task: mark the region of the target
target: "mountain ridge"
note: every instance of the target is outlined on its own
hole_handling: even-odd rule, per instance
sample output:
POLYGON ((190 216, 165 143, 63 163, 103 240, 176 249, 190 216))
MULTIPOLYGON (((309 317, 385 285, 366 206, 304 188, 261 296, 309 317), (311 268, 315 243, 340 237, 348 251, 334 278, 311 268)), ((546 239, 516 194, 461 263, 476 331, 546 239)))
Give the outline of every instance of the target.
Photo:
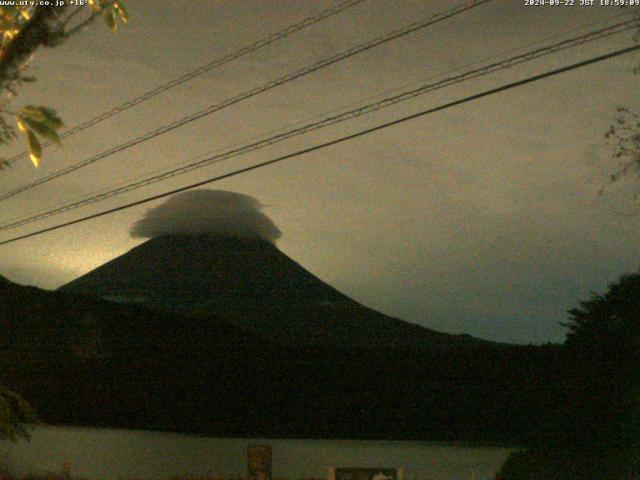
POLYGON ((60 291, 93 295, 114 301, 136 303, 189 316, 204 317, 213 315, 251 329, 273 341, 330 344, 348 343, 361 346, 412 345, 423 343, 432 347, 462 346, 485 341, 466 335, 456 335, 439 332, 380 313, 353 300, 318 278, 267 241, 242 239, 214 234, 166 235, 151 239, 75 280, 60 287, 60 291))
POLYGON ((527 437, 532 422, 557 408, 557 386, 564 364, 571 363, 552 348, 495 345, 488 342, 446 343, 450 348, 436 348, 427 343, 378 345, 277 343, 219 317, 188 317, 143 305, 115 303, 79 293, 43 290, 7 282, 0 285, 0 367, 2 384, 19 393, 34 406, 43 420, 51 424, 168 431, 222 436, 324 438, 399 439, 519 443, 527 437))

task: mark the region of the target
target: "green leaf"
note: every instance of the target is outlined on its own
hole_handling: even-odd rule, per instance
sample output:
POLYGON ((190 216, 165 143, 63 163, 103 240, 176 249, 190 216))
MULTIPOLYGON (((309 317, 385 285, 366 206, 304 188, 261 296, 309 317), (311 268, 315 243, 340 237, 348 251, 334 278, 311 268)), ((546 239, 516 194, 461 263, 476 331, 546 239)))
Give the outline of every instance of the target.
POLYGON ((31 160, 35 167, 39 167, 38 166, 42 157, 42 148, 35 134, 30 130, 27 133, 28 135, 29 155, 31 160))
POLYGON ((114 3, 114 8, 118 13, 121 19, 124 23, 128 22, 130 17, 129 15, 129 11, 124 1, 123 0, 119 0, 114 3))
POLYGON ((88 3, 91 9, 96 12, 101 10, 103 7, 103 3, 102 1, 92 0, 88 0, 88 3))
POLYGON ((105 20, 107 24, 107 25, 112 31, 116 31, 117 27, 115 16, 115 11, 112 7, 111 9, 108 9, 105 13, 105 20))
MULTIPOLYGON (((28 105, 22 108, 21 111, 21 117, 25 119, 30 119, 35 122, 44 123, 49 128, 55 130, 63 126, 63 122, 57 114, 55 110, 48 107, 28 105)), ((34 130, 38 131, 35 127, 34 130)))
POLYGON ((29 105, 24 107, 20 110, 20 114, 25 117, 28 117, 35 120, 39 121, 44 120, 45 117, 44 114, 39 107, 29 105))
POLYGON ((15 14, 18 10, 19 6, 18 8, 17 1, 16 4, 8 4, 0 8, 0 13, 4 14, 5 15, 10 15, 15 14))
POLYGON ((39 135, 52 141, 59 145, 61 141, 55 129, 46 119, 43 121, 38 121, 25 117, 21 117, 21 118, 31 130, 39 134, 39 135))
POLYGON ((51 108, 45 107, 39 107, 45 117, 51 124, 55 126, 54 128, 58 128, 64 126, 62 121, 55 110, 51 108))
POLYGON ((27 131, 27 127, 25 123, 22 119, 20 115, 17 115, 16 118, 16 123, 18 127, 18 128, 21 132, 26 133, 27 131))
POLYGON ((43 108, 45 107, 30 105, 26 105, 21 109, 21 113, 27 116, 32 117, 38 119, 44 118, 44 113, 43 108))

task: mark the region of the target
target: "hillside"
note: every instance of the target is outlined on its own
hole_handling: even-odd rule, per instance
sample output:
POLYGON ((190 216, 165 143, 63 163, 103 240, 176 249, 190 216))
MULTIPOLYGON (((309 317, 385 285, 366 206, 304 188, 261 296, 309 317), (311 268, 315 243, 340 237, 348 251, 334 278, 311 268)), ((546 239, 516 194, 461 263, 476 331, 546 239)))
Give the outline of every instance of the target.
POLYGON ((484 345, 457 350, 401 347, 384 349, 349 346, 277 344, 216 317, 192 318, 135 305, 113 303, 82 295, 3 283, 0 287, 0 324, 2 328, 0 366, 2 382, 24 395, 35 406, 44 420, 55 424, 118 427, 218 435, 323 438, 381 438, 467 441, 511 444, 525 440, 534 422, 555 409, 557 394, 554 390, 562 370, 562 361, 553 349, 484 345))
POLYGON ((241 239, 209 234, 205 235, 169 235, 151 239, 62 287, 60 291, 82 293, 121 302, 136 303, 191 316, 204 317, 215 315, 276 342, 292 344, 340 345, 394 347, 462 348, 481 342, 466 335, 448 335, 381 314, 354 301, 320 280, 267 241, 241 239))

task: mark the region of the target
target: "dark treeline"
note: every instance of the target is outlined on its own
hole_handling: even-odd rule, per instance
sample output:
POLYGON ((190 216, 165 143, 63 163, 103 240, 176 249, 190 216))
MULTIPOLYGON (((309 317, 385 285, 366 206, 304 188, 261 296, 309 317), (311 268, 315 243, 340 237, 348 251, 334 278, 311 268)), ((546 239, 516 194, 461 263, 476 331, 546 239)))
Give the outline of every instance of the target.
POLYGON ((555 410, 546 417, 528 443, 528 448, 511 455, 497 476, 498 480, 637 480, 640 476, 640 273, 623 276, 604 293, 595 294, 570 311, 566 325, 568 333, 562 348, 566 368, 560 379, 560 400, 555 410))
POLYGON ((481 343, 462 348, 398 348, 394 349, 276 344, 219 319, 182 317, 137 306, 114 304, 74 294, 47 291, 5 283, 0 289, 0 316, 3 354, 0 358, 3 381, 31 402, 44 421, 55 424, 144 429, 215 435, 326 438, 372 438, 442 440, 493 444, 528 445, 545 433, 544 428, 563 404, 573 359, 558 345, 535 347, 481 343))
POLYGON ((511 480, 635 479, 640 472, 640 274, 625 276, 605 294, 595 296, 570 312, 567 339, 563 345, 523 346, 478 342, 461 342, 385 348, 313 343, 306 344, 269 341, 264 336, 220 318, 193 318, 133 305, 116 304, 77 294, 45 291, 0 281, 1 381, 27 399, 45 421, 53 424, 142 429, 224 436, 438 440, 523 447, 508 459, 497 478, 511 480))

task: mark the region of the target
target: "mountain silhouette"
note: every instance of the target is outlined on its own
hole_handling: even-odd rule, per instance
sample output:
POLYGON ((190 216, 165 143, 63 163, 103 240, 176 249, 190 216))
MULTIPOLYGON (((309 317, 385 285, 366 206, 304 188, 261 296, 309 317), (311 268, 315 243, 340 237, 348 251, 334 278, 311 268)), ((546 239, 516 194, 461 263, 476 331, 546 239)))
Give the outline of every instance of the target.
POLYGON ((53 424, 169 431, 224 436, 446 440, 484 442, 522 442, 538 419, 558 409, 559 387, 572 360, 555 348, 498 344, 438 333, 376 313, 348 299, 314 277, 268 244, 200 236, 156 238, 98 269, 82 279, 91 295, 68 291, 48 291, 7 282, 0 282, 0 368, 3 385, 19 393, 35 407, 41 419, 53 424), (190 291, 178 275, 180 266, 194 270, 188 281, 199 278, 204 290, 185 297, 190 291), (206 304, 216 309, 223 300, 232 304, 223 315, 200 316, 206 304), (235 276, 233 282, 211 281, 206 269, 235 276), (324 317, 330 326, 340 323, 347 327, 323 335, 319 323, 324 317), (278 270, 248 260, 271 256, 278 270), (178 263, 159 254, 190 253, 178 263), (343 308, 327 309, 326 301, 344 302, 343 308), (99 298, 96 294, 120 296, 119 303, 99 298), (266 282, 267 278, 280 279, 281 290, 266 282), (313 341, 300 341, 303 331, 313 335, 313 341), (265 310, 252 318, 249 306, 265 310), (213 268, 218 257, 225 267, 213 268), (197 313, 178 314, 179 308, 197 313))
POLYGON ((356 302, 319 279, 283 253, 273 244, 265 240, 228 237, 217 234, 194 234, 190 235, 167 235, 153 238, 60 288, 61 291, 87 294, 122 303, 136 303, 199 318, 214 316, 250 329, 271 341, 288 343, 337 345, 459 347, 483 342, 466 335, 444 334, 379 313, 356 302))

